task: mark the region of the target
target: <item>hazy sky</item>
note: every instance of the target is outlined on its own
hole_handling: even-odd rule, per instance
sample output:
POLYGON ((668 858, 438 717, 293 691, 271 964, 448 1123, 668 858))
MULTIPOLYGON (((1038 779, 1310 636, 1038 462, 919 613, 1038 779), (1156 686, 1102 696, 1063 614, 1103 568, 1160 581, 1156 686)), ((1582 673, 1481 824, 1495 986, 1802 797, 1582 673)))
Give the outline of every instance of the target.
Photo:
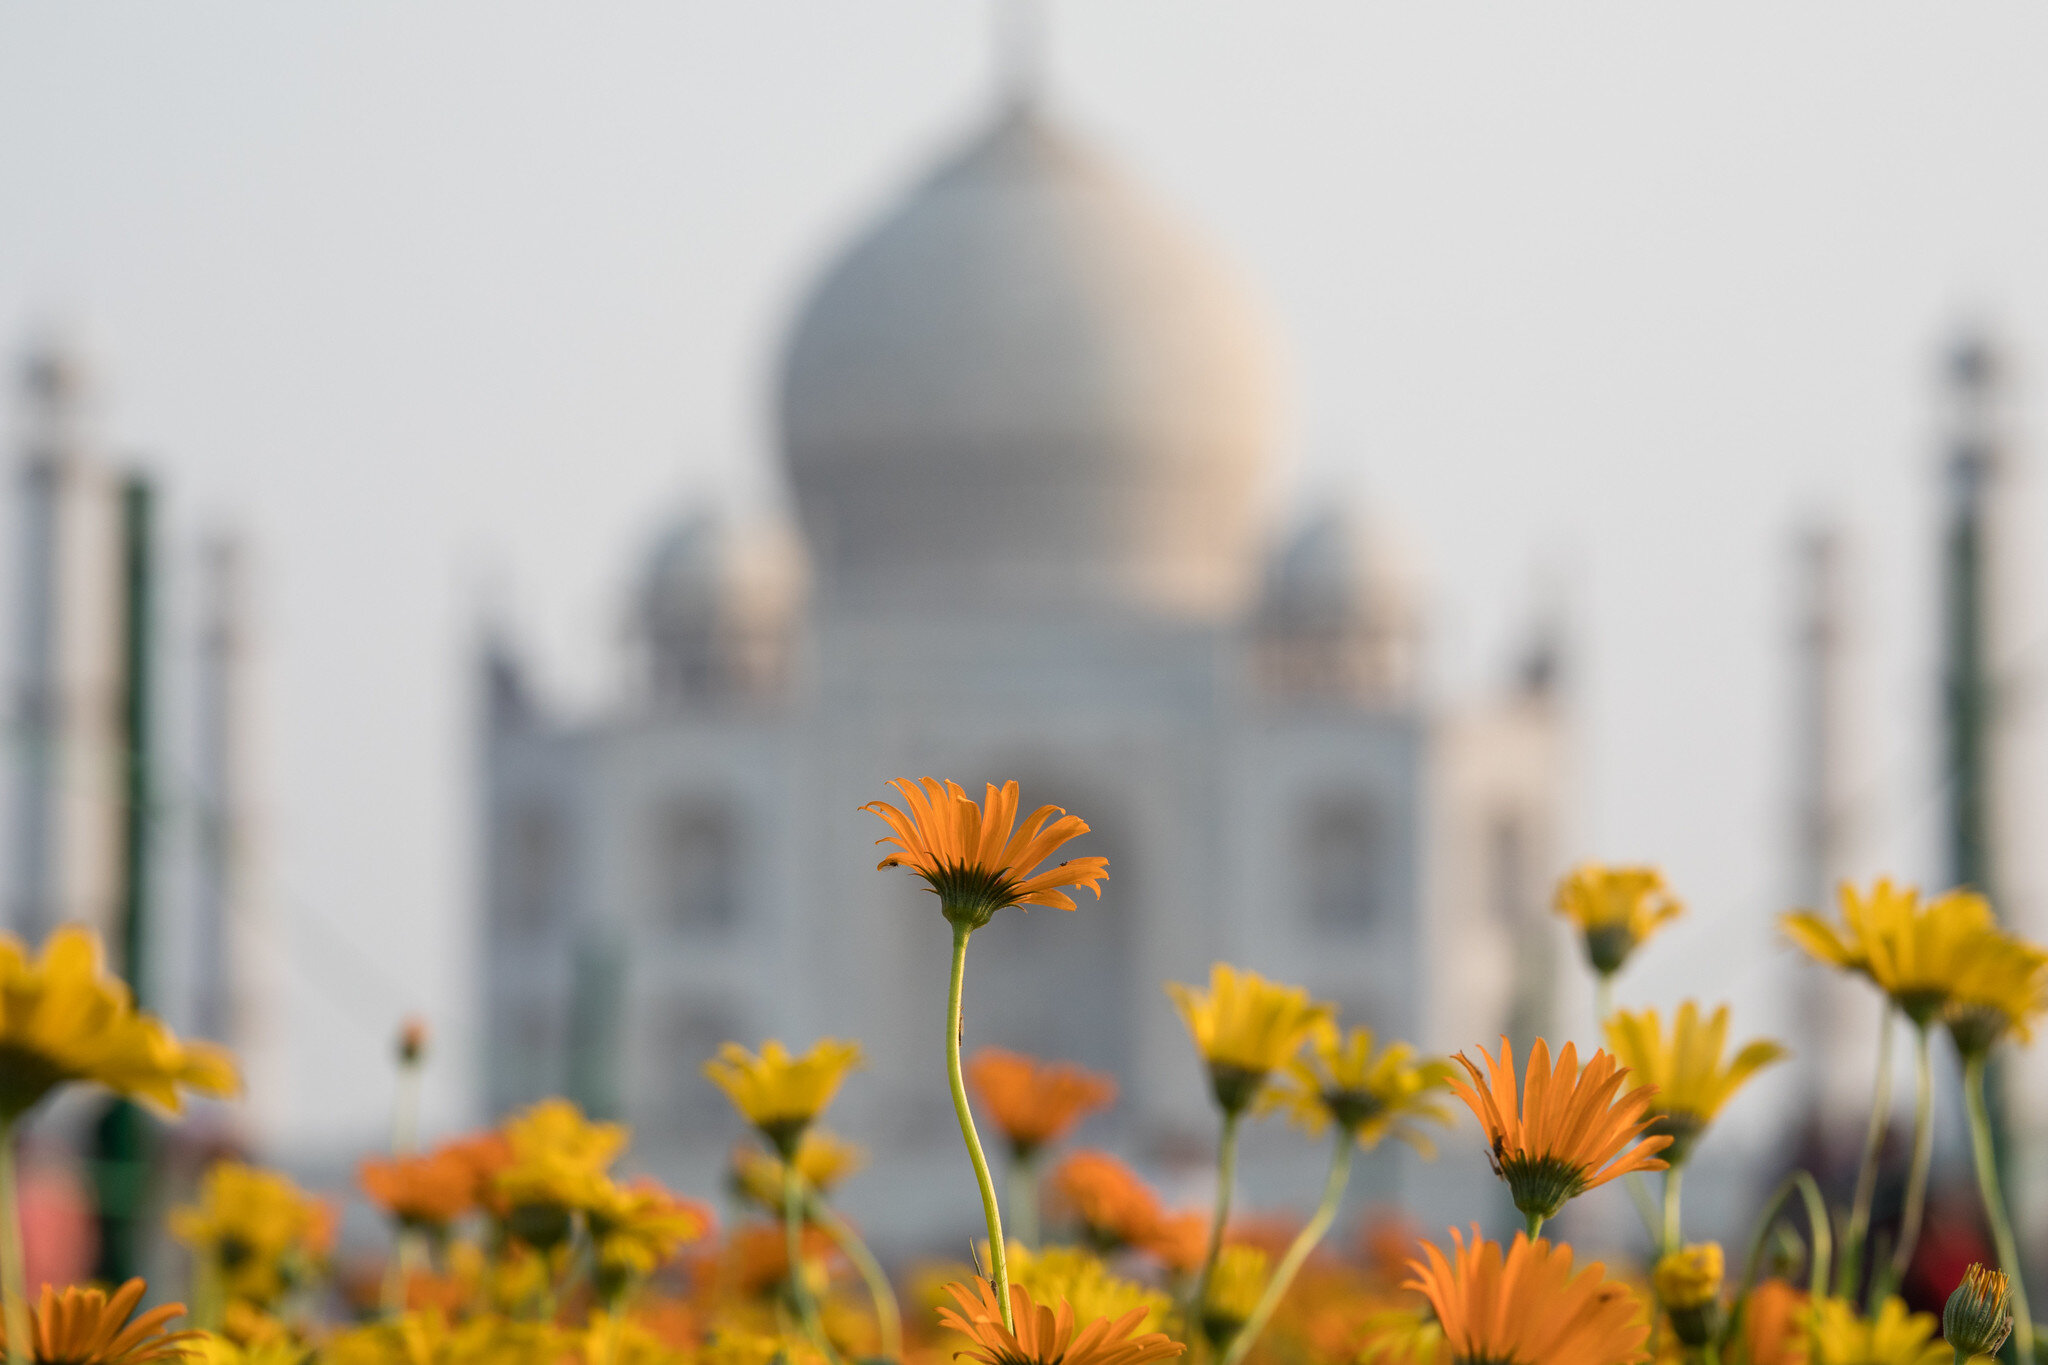
MULTIPOLYGON (((103 431, 165 472, 180 549, 208 522, 232 519, 255 539, 265 701, 263 857, 283 955, 280 1026, 293 1066, 264 1100, 301 1134, 342 1142, 375 1128, 385 1043, 402 1010, 424 1008, 454 1045, 434 1082, 442 1122, 466 1102, 474 809, 470 651, 481 603, 500 601, 564 704, 589 706, 614 684, 625 586, 653 529, 697 497, 756 507, 780 498, 765 402, 776 340, 821 256, 985 109, 991 84, 990 10, 965 0, 877 3, 77 5, 51 0, 0 7, 0 347, 60 320, 83 340, 103 379, 103 431)), ((1769 955, 1759 925, 1783 895, 1788 533, 1804 514, 1833 510, 1858 538, 1863 784, 1870 793, 1870 857, 1913 874, 1928 869, 1935 352, 1961 316, 1989 317, 2018 347, 2020 429, 2035 432, 2048 352, 2048 11, 2029 5, 1499 6, 1093 0, 1054 7, 1048 83, 1056 109, 1197 222, 1263 293, 1293 361, 1296 416, 1285 497, 1356 496, 1412 548, 1428 586, 1438 676, 1453 694, 1493 677, 1544 580, 1559 584, 1576 628, 1582 849, 1664 862, 1697 911, 1624 996, 1672 983, 1754 997, 1769 955)), ((2048 628, 2037 592, 2021 584, 2013 646, 2048 628)))

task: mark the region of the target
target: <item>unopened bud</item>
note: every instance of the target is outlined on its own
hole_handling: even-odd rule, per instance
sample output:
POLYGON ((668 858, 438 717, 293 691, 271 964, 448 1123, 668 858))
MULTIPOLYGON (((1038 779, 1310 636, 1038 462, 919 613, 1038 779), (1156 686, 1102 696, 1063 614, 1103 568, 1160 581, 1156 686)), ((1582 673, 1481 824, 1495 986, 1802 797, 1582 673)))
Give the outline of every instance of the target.
POLYGON ((1652 1280, 1659 1301, 1670 1318, 1674 1332, 1686 1346, 1700 1347, 1712 1338, 1717 1328, 1724 1271, 1724 1255, 1718 1243, 1688 1245, 1661 1257, 1653 1271, 1652 1280))
POLYGON ((1965 1355, 1993 1355, 2001 1348, 2012 1329, 2013 1319, 2010 1309, 2010 1283, 2005 1273, 1973 1263, 1947 1302, 1943 1315, 1944 1340, 1952 1349, 1965 1355))
POLYGON ((428 1027, 424 1019, 412 1015, 403 1022, 399 1033, 397 1051, 398 1061, 405 1066, 416 1066, 422 1061, 428 1042, 428 1027))

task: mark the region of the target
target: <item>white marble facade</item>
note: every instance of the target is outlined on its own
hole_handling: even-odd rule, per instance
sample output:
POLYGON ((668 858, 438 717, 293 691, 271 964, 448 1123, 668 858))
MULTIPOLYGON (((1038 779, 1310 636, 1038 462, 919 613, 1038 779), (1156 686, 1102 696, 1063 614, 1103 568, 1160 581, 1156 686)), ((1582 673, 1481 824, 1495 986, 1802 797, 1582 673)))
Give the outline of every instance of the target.
MULTIPOLYGON (((799 533, 695 515, 662 538, 642 575, 631 699, 599 717, 555 717, 536 704, 502 641, 488 651, 484 770, 486 1098, 494 1112, 560 1090, 632 1122, 646 1163, 703 1189, 738 1129, 697 1067, 722 1039, 858 1037, 871 1058, 832 1115, 878 1159, 852 1196, 883 1238, 905 1246, 914 1227, 955 1246, 973 1202, 926 1172, 960 1164, 940 1063, 948 928, 912 876, 874 870, 880 822, 856 809, 901 775, 1021 781, 1025 804, 1064 804, 1095 827, 1074 849, 1110 857, 1105 896, 1076 912, 1005 912, 972 942, 966 1040, 1076 1059, 1118 1074, 1125 1092, 1115 1118, 1089 1131, 1167 1179, 1200 1154, 1210 1123, 1191 1050, 1160 988, 1224 958, 1309 985, 1357 1021, 1447 1047, 1540 1023, 1551 986, 1546 888, 1559 863, 1562 769, 1559 709, 1540 665, 1484 705, 1447 708, 1419 694, 1416 594, 1358 519, 1332 512, 1288 532, 1273 516, 1278 370, 1259 314, 1233 276, 1117 169, 1028 102, 1002 108, 830 263, 797 317, 783 356, 779 419, 799 533)), ((1365 1182, 1385 1195, 1398 1169, 1365 1182)))

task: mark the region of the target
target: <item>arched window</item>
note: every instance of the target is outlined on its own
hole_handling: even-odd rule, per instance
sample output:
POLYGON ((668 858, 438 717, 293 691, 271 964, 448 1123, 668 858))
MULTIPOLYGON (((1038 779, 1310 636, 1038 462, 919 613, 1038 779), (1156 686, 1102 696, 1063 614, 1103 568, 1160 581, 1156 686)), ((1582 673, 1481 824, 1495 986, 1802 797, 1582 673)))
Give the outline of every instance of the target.
POLYGON ((655 919, 660 926, 683 932, 715 932, 728 928, 737 920, 739 893, 738 840, 736 823, 728 806, 701 797, 667 799, 655 811, 653 835, 655 919))
POLYGON ((1361 792, 1321 795, 1310 802, 1302 826, 1301 860, 1305 906, 1309 923, 1322 930, 1349 933, 1368 932, 1386 916, 1394 878, 1393 843, 1383 806, 1361 792))
POLYGON ((528 937, 545 933, 559 918, 564 897, 567 860, 567 831, 560 811, 553 803, 531 800, 514 805, 505 819, 503 858, 504 883, 498 905, 501 926, 513 936, 528 937))

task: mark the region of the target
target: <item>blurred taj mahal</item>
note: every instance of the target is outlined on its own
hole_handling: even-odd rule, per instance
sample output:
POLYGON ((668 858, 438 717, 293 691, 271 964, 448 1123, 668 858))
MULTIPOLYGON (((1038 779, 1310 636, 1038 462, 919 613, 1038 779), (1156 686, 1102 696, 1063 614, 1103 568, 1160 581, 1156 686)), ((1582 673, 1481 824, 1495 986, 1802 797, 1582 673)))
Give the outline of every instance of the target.
POLYGON ((1211 1123, 1185 1037, 1160 988, 1225 958, 1306 986, 1354 1020, 1439 1048, 1543 1025, 1559 967, 1546 893, 1561 864, 1565 741, 1554 648, 1538 637, 1496 696, 1449 706, 1423 687, 1424 620, 1415 583, 1367 521, 1334 505, 1289 525, 1276 515, 1281 376, 1259 312, 1229 268, 1122 170, 1026 95, 1009 96, 838 252, 806 294, 782 346, 776 399, 781 459, 801 531, 690 514, 659 537, 637 578, 631 684, 604 715, 557 715, 537 701, 515 649, 499 634, 484 647, 484 1097, 493 1114, 560 1091, 635 1125, 638 1150, 681 1173, 713 1169, 736 1130, 698 1065, 725 1039, 857 1037, 872 1061, 842 1102, 845 1120, 872 1140, 897 1219, 931 1225, 911 1189, 921 1163, 958 1157, 939 1055, 948 933, 921 882, 874 869, 881 823, 857 809, 898 776, 1021 782, 1024 807, 1058 803, 1094 826, 1069 852, 1108 855, 1106 891, 1076 912, 1006 912, 973 940, 966 1040, 1077 1060, 1119 1076, 1124 1096, 1105 1133, 1141 1159, 1171 1159, 1211 1123))

